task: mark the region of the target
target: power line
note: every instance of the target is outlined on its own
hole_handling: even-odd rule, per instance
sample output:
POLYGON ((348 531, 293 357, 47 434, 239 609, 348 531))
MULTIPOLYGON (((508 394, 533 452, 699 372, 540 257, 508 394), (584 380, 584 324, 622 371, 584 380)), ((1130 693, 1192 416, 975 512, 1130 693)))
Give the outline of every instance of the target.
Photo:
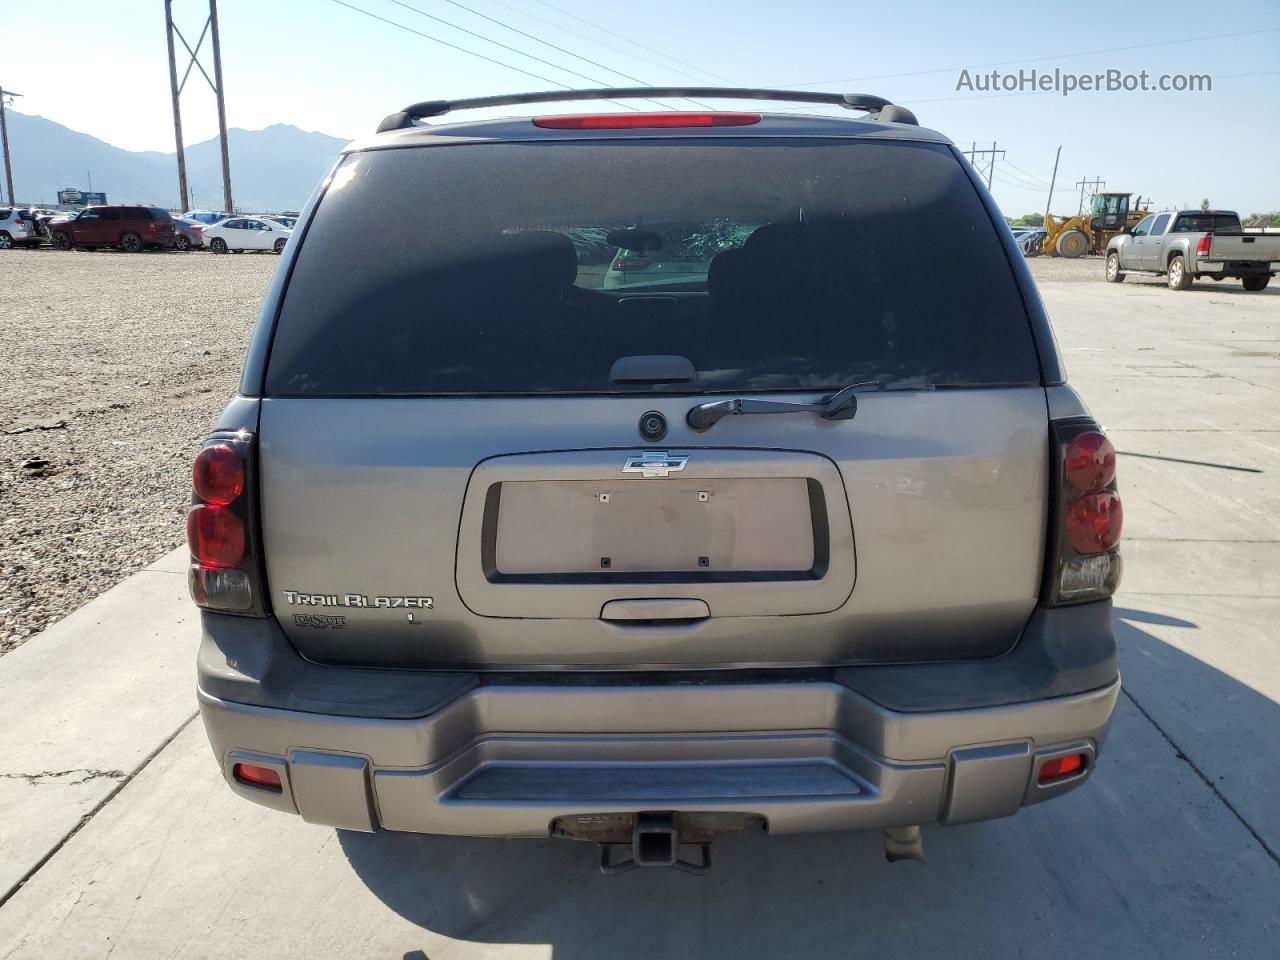
MULTIPOLYGON (((968 158, 971 165, 977 170, 977 159, 979 155, 990 156, 990 160, 986 167, 986 177, 988 189, 990 190, 996 162, 998 158, 1003 158, 1005 151, 997 149, 997 144, 993 141, 992 149, 976 149, 976 142, 972 142, 970 151, 964 151, 964 155, 968 158)), ((978 172, 981 177, 981 171, 978 172)))
POLYGON ((547 18, 538 16, 502 0, 491 0, 497 5, 527 18, 598 45, 604 48, 624 55, 638 61, 652 65, 690 79, 699 79, 696 75, 680 70, 676 70, 669 66, 639 55, 612 44, 608 44, 596 37, 590 36, 580 31, 574 30, 562 24, 547 18))
POLYGON ((1021 174, 1023 179, 1040 182, 1047 188, 1049 184, 1045 179, 1029 172, 1018 166, 1006 158, 1005 163, 1014 170, 1021 174))
POLYGON ((788 86, 811 86, 860 82, 866 80, 892 79, 954 72, 958 70, 1005 66, 1022 63, 1032 63, 1126 51, 1186 43, 1241 37, 1280 32, 1280 27, 1248 31, 1186 38, 1040 57, 1024 58, 995 62, 890 74, 831 80, 792 83, 788 86))
MULTIPOLYGON (((516 66, 468 49, 415 29, 401 23, 385 18, 341 0, 331 0, 336 4, 389 25, 406 31, 459 52, 472 56, 490 63, 556 86, 568 90, 574 89, 569 85, 540 75, 516 66)), ((634 105, 613 101, 608 101, 632 110, 638 109, 634 105)))
MULTIPOLYGON (((609 82, 581 73, 513 47, 440 17, 434 15, 400 0, 389 0, 395 5, 418 14, 429 19, 506 50, 603 87, 611 86, 609 82)), ((670 109, 667 105, 650 99, 649 102, 665 109, 670 109)))
POLYGON ((618 33, 554 5, 546 0, 537 0, 541 5, 556 11, 565 16, 640 48, 714 78, 732 84, 734 81, 693 64, 670 55, 641 43, 628 36, 618 33))
MULTIPOLYGON (((497 18, 488 15, 456 0, 443 0, 451 5, 550 48, 619 76, 643 86, 652 85, 617 69, 583 56, 514 26, 497 18)), ((399 0, 390 1, 411 9, 417 9, 399 0)), ((606 85, 599 81, 593 81, 606 85)))

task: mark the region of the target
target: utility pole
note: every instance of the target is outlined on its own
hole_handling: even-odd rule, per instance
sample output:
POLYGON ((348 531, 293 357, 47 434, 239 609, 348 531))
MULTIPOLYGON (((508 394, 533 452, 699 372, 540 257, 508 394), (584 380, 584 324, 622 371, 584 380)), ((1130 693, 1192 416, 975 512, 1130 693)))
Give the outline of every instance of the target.
POLYGON ((231 188, 228 142, 225 112, 224 91, 220 51, 220 39, 216 5, 216 0, 209 0, 211 30, 215 77, 215 88, 219 129, 223 178, 224 210, 229 213, 234 212, 231 188))
POLYGON ((174 117, 176 152, 178 164, 180 207, 185 210, 191 193, 187 180, 180 107, 180 96, 193 67, 199 70, 215 95, 218 119, 222 170, 224 209, 229 213, 234 211, 232 195, 219 31, 216 0, 208 0, 209 12, 194 49, 187 41, 172 19, 172 0, 165 0, 166 29, 172 106, 174 117), (197 57, 207 34, 211 37, 214 75, 212 79, 197 57), (178 81, 174 40, 175 35, 189 56, 183 77, 178 81))
POLYGON ((979 176, 983 177, 983 172, 977 166, 977 157, 989 155, 990 159, 986 166, 985 178, 989 191, 992 186, 992 178, 997 157, 1003 158, 1005 151, 996 149, 996 141, 990 149, 977 150, 975 142, 971 142, 971 149, 965 153, 973 167, 978 170, 979 176))
POLYGON ((1052 203, 1052 198, 1056 181, 1056 176, 1058 168, 1062 146, 1060 144, 1056 151, 1054 165, 1046 208, 1045 216, 1047 221, 1049 217, 1052 203))
POLYGON ((166 33, 172 108, 175 133, 176 154, 180 197, 179 212, 191 209, 186 203, 188 190, 179 96, 180 90, 177 78, 173 32, 172 11, 172 0, 165 0, 166 33))
POLYGON ((11 91, 7 91, 0 87, 0 140, 2 140, 4 160, 7 196, 10 205, 16 205, 17 201, 15 196, 12 175, 10 151, 7 133, 7 122, 5 112, 5 97, 20 97, 22 94, 11 91))
POLYGON ((1080 201, 1078 207, 1078 215, 1082 214, 1086 187, 1091 188, 1090 197, 1106 186, 1106 182, 1099 178, 1089 181, 1083 178, 1074 185, 1080 188, 1080 201))

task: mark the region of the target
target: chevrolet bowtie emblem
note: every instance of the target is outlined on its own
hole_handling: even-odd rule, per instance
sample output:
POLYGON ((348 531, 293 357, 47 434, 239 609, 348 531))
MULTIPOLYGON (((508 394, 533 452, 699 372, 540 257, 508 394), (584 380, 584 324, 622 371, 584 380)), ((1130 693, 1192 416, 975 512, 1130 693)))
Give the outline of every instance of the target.
POLYGON ((667 478, 671 473, 682 471, 688 462, 688 456, 674 455, 659 451, 646 451, 646 452, 629 456, 625 460, 622 473, 638 473, 645 478, 667 478))

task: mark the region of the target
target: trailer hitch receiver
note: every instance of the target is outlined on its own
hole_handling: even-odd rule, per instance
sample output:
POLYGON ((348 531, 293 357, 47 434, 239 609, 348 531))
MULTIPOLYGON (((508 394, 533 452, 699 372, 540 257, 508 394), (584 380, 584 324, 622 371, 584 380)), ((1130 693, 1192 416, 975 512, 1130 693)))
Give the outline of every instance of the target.
POLYGON ((638 867, 672 867, 693 874, 700 875, 709 872, 711 866, 710 843, 699 843, 701 859, 696 862, 680 858, 680 841, 673 814, 669 813, 641 813, 636 816, 633 832, 629 859, 614 860, 613 850, 624 844, 601 843, 600 870, 608 876, 627 872, 638 867))

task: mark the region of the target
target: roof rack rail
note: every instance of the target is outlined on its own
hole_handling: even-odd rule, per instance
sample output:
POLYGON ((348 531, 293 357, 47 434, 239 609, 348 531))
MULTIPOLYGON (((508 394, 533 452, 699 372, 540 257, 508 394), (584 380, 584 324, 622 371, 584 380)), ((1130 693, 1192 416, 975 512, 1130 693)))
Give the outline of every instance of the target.
POLYGON ((753 88, 687 87, 631 87, 536 92, 453 100, 440 100, 419 102, 386 117, 378 126, 378 133, 413 127, 415 120, 441 116, 457 110, 474 109, 544 102, 639 98, 695 98, 782 101, 836 105, 851 110, 868 111, 873 119, 916 125, 917 121, 912 112, 879 96, 860 94, 845 94, 753 88))

